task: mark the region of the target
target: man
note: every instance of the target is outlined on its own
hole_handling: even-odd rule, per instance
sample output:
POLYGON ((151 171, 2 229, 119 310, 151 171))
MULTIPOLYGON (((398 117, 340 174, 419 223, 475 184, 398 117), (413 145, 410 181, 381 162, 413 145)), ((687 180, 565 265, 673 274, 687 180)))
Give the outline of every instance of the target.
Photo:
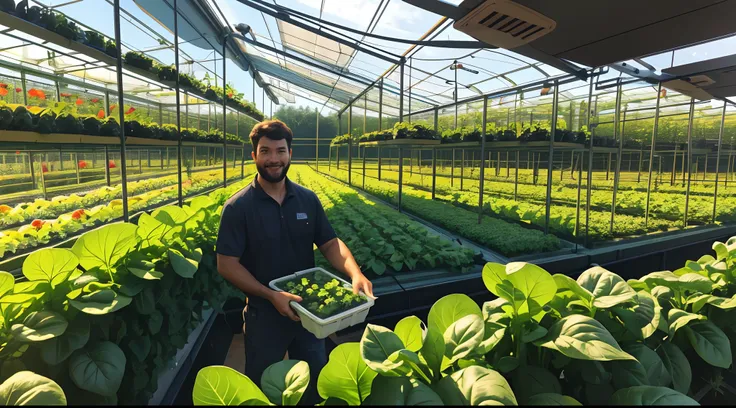
POLYGON ((282 121, 263 121, 255 126, 250 135, 253 150, 252 157, 256 165, 258 174, 252 183, 231 197, 224 205, 216 247, 218 270, 221 275, 247 295, 247 304, 245 316, 245 346, 246 360, 245 373, 255 384, 260 384, 262 372, 270 365, 283 359, 287 350, 290 359, 306 361, 310 367, 310 385, 303 399, 305 403, 315 404, 320 401, 316 389, 318 374, 327 361, 324 339, 318 339, 302 327, 298 316, 290 306, 291 301, 301 302, 301 298, 286 292, 273 291, 267 286, 270 281, 314 266, 313 245, 316 245, 333 267, 351 279, 354 293, 361 291, 373 298, 371 282, 363 275, 349 249, 336 235, 327 219, 320 201, 314 193, 290 181, 286 176, 291 160, 292 132, 282 121))

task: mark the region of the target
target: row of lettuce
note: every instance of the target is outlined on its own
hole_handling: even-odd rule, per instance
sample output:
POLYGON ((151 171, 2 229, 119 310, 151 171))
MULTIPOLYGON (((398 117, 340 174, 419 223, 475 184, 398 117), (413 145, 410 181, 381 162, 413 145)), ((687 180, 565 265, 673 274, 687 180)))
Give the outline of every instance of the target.
MULTIPOLYGON (((36 248, 55 244, 85 231, 122 218, 123 211, 121 195, 122 185, 112 187, 103 187, 81 197, 76 195, 56 197, 50 201, 38 199, 32 203, 22 203, 13 208, 0 204, 0 222, 7 220, 25 220, 0 231, 0 259, 32 251, 36 248), (30 223, 27 217, 32 214, 35 218, 30 223)), ((165 178, 133 182, 128 194, 128 208, 130 213, 149 210, 165 203, 174 201, 178 198, 177 176, 170 176, 165 178)), ((196 174, 194 177, 184 180, 182 186, 182 193, 185 197, 215 188, 222 185, 222 171, 210 171, 196 174)))
POLYGON ((16 281, 10 273, 0 271, 0 376, 4 382, 0 387, 0 399, 7 404, 68 402, 72 404, 146 404, 157 389, 159 375, 173 366, 175 353, 187 343, 189 335, 202 321, 206 309, 220 310, 225 300, 231 296, 243 297, 217 273, 214 249, 222 204, 247 182, 242 181, 207 195, 194 198, 182 207, 169 206, 141 215, 136 224, 120 223, 106 225, 81 235, 71 248, 47 248, 30 253, 21 267, 25 281, 16 281), (66 396, 63 401, 52 399, 61 388, 66 396), (29 387, 42 387, 40 392, 23 393, 29 387))
MULTIPOLYGON (((409 139, 416 140, 440 140, 443 144, 479 142, 483 139, 481 128, 473 126, 465 126, 447 130, 440 133, 422 124, 405 122, 397 122, 393 128, 366 133, 358 137, 354 137, 349 134, 340 135, 333 138, 331 145, 340 145, 356 141, 360 143, 369 142, 409 139)), ((549 141, 551 137, 550 129, 543 124, 525 127, 518 135, 513 129, 501 129, 485 134, 485 142, 520 142, 525 143, 532 142, 549 141)), ((590 132, 585 128, 579 132, 565 129, 557 129, 555 133, 555 141, 560 142, 584 144, 589 141, 590 132)))
POLYGON ((310 384, 309 366, 304 361, 286 360, 273 365, 255 380, 225 366, 207 366, 198 373, 193 391, 193 402, 198 405, 297 405, 308 386, 316 387, 324 405, 698 405, 706 394, 723 393, 728 386, 722 380, 733 364, 732 346, 736 340, 736 277, 736 238, 712 244, 716 255, 706 255, 675 271, 656 272, 628 281, 600 266, 588 269, 575 280, 528 263, 486 264, 482 274, 483 284, 497 298, 480 306, 465 294, 452 294, 439 299, 430 309, 426 323, 415 316, 405 317, 392 329, 368 323, 359 342, 340 343, 330 354, 328 364, 320 372, 316 384, 310 384))
MULTIPOLYGON (((0 131, 6 130, 32 132, 43 134, 63 134, 96 136, 119 137, 122 129, 112 111, 110 116, 105 115, 103 110, 101 115, 90 115, 78 114, 73 111, 73 106, 64 102, 55 102, 52 107, 43 108, 35 106, 26 106, 14 104, 6 104, 0 101, 0 131)), ((140 120, 126 118, 124 125, 125 136, 159 140, 176 141, 180 140, 176 125, 166 124, 160 124, 145 120, 141 116, 140 120)), ((223 143, 223 132, 218 129, 202 130, 191 128, 181 128, 181 141, 209 143, 223 143)), ((239 136, 227 132, 226 136, 228 144, 241 145, 245 141, 239 136)), ((135 108, 129 108, 128 112, 133 113, 135 108)))
MULTIPOLYGON (((0 4, 0 11, 16 16, 45 29, 56 33, 68 39, 101 51, 113 58, 118 58, 115 40, 108 38, 103 34, 94 30, 83 30, 61 12, 37 5, 29 6, 28 0, 22 0, 15 4, 14 0, 3 0, 0 4)), ((175 81, 178 74, 181 89, 192 93, 199 94, 215 102, 222 102, 222 96, 225 92, 221 87, 211 85, 208 76, 203 82, 188 74, 178 73, 174 65, 164 65, 137 51, 128 51, 122 58, 126 64, 150 72, 160 80, 170 84, 175 81)), ((265 117, 256 107, 254 103, 246 101, 243 97, 243 93, 239 93, 229 85, 226 84, 226 104, 249 115, 260 122, 265 117)))

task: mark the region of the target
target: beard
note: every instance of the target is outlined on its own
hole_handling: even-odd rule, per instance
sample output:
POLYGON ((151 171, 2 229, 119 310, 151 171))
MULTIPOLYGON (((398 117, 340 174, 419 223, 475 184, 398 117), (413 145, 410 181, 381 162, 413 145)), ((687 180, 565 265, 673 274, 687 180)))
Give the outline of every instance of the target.
POLYGON ((285 178, 287 173, 290 166, 290 161, 285 165, 284 165, 280 173, 275 177, 270 174, 269 169, 271 167, 276 167, 274 166, 261 166, 257 164, 256 165, 257 170, 260 177, 266 181, 272 183, 277 183, 281 181, 285 178))

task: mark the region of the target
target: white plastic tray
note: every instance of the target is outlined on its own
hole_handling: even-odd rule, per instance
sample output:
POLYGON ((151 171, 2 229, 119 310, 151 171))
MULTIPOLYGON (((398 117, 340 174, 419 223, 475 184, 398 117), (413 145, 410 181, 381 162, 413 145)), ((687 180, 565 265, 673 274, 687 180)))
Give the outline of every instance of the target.
MULTIPOLYGON (((374 300, 366 296, 367 302, 359 305, 351 309, 325 319, 320 318, 310 312, 298 303, 293 301, 290 303, 301 319, 302 325, 306 330, 312 333, 319 339, 325 338, 331 334, 354 325, 364 322, 368 314, 369 310, 374 304, 374 300)), ((340 277, 333 274, 320 267, 316 267, 301 271, 270 281, 269 284, 270 288, 277 291, 284 291, 278 287, 278 283, 286 281, 314 271, 319 271, 328 275, 341 282, 345 288, 352 289, 352 285, 340 277)), ((361 291, 361 295, 365 296, 361 291)))

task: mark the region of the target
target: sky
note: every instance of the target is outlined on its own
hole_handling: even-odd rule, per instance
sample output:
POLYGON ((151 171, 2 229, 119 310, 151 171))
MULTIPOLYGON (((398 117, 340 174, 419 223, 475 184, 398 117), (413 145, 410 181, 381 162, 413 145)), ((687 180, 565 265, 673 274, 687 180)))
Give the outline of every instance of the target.
MULTIPOLYGON (((371 24, 371 18, 385 1, 377 0, 267 0, 284 6, 346 26, 363 31, 370 29, 373 33, 395 38, 417 39, 438 21, 441 16, 416 8, 401 0, 388 0, 388 5, 377 24, 371 24)), ((479 71, 477 75, 466 71, 457 71, 458 84, 472 86, 477 90, 460 86, 458 92, 459 99, 477 95, 477 91, 488 93, 514 85, 542 79, 544 75, 527 65, 536 61, 501 49, 483 51, 461 60, 466 66, 479 71), (517 69, 521 70, 503 77, 489 80, 489 77, 517 69)), ((410 80, 408 67, 404 83, 412 83, 414 92, 427 95, 437 101, 448 103, 453 99, 453 85, 444 81, 453 81, 455 73, 448 68, 453 59, 467 55, 469 50, 424 47, 414 55, 412 66, 423 71, 435 73, 440 77, 421 81, 426 75, 414 69, 410 80)), ((259 12, 235 0, 216 0, 231 25, 245 23, 252 27, 259 40, 277 48, 282 48, 278 25, 275 19, 259 12)), ((173 35, 140 9, 134 0, 121 0, 121 7, 150 28, 142 30, 124 20, 121 30, 124 45, 135 49, 149 50, 158 46, 154 32, 173 42, 173 35)), ((660 70, 667 67, 732 54, 736 47, 736 36, 705 44, 643 59, 660 70)), ((60 10, 110 37, 114 36, 112 0, 84 0, 62 6, 60 10)), ((249 100, 255 100, 257 106, 268 116, 271 112, 271 105, 259 87, 253 85, 251 77, 228 59, 227 80, 249 100)), ((392 64, 358 51, 349 65, 350 70, 371 80, 377 79, 392 64)), ((196 60, 219 59, 203 63, 208 69, 221 75, 222 63, 217 54, 186 43, 180 46, 181 51, 196 60)), ((370 38, 369 43, 395 54, 402 54, 410 45, 370 38)), ((449 27, 435 38, 445 40, 471 40, 467 36, 449 27)), ((167 64, 174 62, 173 49, 148 52, 154 57, 167 64)), ((295 105, 322 108, 322 105, 297 96, 295 105)), ((561 74, 559 70, 540 64, 540 69, 552 76, 561 74)), ((69 3, 69 0, 39 0, 46 4, 57 5, 69 3)), ((398 87, 399 75, 396 71, 386 79, 398 87)), ((195 75, 201 77, 206 70, 201 66, 195 66, 195 75)), ((182 65, 182 71, 187 72, 186 65, 182 65)), ((155 0, 136 0, 141 3, 155 0)), ((323 109, 325 115, 330 109, 323 109)))

